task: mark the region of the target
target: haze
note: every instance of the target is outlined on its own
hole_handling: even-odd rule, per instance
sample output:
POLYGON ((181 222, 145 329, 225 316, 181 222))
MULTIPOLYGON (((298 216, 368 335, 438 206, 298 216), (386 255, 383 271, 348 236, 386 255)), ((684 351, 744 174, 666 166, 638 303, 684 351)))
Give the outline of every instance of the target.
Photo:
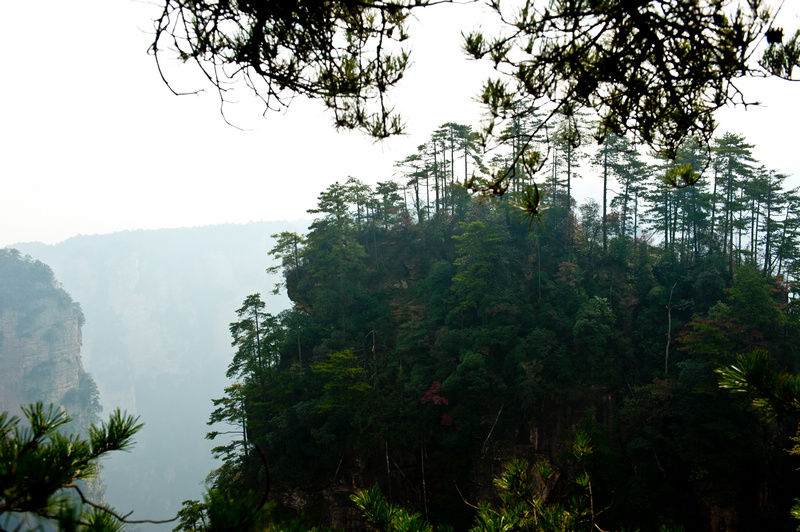
MULTIPOLYGON (((0 247, 26 241, 54 243, 77 234, 99 234, 129 229, 145 229, 302 218, 327 184, 353 176, 371 184, 393 178, 393 163, 414 151, 438 125, 448 121, 478 125, 480 108, 472 99, 486 70, 484 66, 465 59, 459 50, 461 27, 448 6, 431 8, 412 29, 414 65, 394 99, 405 114, 409 135, 377 143, 360 133, 334 132, 330 117, 318 103, 297 99, 286 114, 271 113, 265 118, 245 90, 236 96, 240 103, 226 107, 226 117, 246 132, 226 124, 220 113, 218 97, 198 78, 193 65, 167 64, 168 77, 178 91, 206 88, 202 95, 175 97, 163 83, 149 54, 151 21, 159 6, 143 2, 93 0, 85 2, 40 1, 35 12, 25 3, 9 3, 0 24, 0 43, 7 52, 0 95, 4 104, 0 167, 0 247)), ((755 79, 740 83, 747 95, 766 104, 761 108, 733 109, 720 113, 720 134, 727 130, 743 134, 756 148, 754 155, 771 169, 800 176, 791 129, 800 117, 795 101, 797 86, 784 81, 755 79)), ((578 197, 596 193, 597 183, 585 178, 579 185, 578 197)), ((784 10, 785 27, 797 27, 797 13, 784 10)))

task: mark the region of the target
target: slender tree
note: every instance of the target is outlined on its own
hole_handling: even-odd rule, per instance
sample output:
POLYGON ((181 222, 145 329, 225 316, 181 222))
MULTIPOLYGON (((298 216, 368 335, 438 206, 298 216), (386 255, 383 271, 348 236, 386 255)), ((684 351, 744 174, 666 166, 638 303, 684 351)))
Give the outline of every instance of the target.
POLYGON ((740 190, 742 186, 752 175, 752 167, 754 160, 752 153, 753 145, 746 143, 743 136, 727 132, 721 137, 715 139, 713 144, 714 162, 721 185, 718 189, 720 207, 718 211, 719 220, 717 224, 722 235, 722 253, 728 257, 729 273, 732 277, 735 254, 734 247, 734 238, 737 216, 744 207, 739 201, 740 190))
POLYGON ((595 154, 592 160, 592 164, 601 171, 603 182, 602 203, 602 234, 603 250, 607 250, 608 238, 608 213, 609 201, 608 196, 609 186, 609 182, 612 177, 613 169, 619 166, 620 162, 620 156, 625 146, 618 136, 611 134, 605 138, 600 148, 595 154))

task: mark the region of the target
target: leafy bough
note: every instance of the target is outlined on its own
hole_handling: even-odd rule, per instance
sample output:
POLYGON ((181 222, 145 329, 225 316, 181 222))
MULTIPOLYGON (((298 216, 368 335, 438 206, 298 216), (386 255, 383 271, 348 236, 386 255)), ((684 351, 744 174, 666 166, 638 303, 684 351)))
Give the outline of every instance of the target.
POLYGON ((6 520, 26 520, 30 515, 55 521, 61 530, 74 530, 86 527, 95 530, 121 530, 124 524, 141 523, 161 523, 173 521, 129 520, 129 515, 120 515, 107 505, 94 502, 87 498, 79 483, 96 478, 99 472, 99 459, 114 451, 127 451, 133 447, 135 434, 143 427, 137 418, 115 409, 106 422, 88 427, 87 436, 63 434, 58 430, 70 422, 69 416, 61 409, 52 405, 46 409, 41 402, 21 407, 28 425, 22 424, 19 416, 11 416, 6 412, 0 413, 0 518, 6 520))

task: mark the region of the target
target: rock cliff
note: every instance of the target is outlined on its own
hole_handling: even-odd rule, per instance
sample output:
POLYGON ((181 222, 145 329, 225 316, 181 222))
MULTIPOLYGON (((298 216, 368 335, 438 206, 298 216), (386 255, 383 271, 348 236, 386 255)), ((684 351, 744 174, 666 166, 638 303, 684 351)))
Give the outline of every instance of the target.
POLYGON ((83 417, 85 412, 77 412, 77 401, 84 371, 81 359, 81 331, 83 316, 80 308, 56 281, 50 268, 42 263, 20 255, 16 250, 0 250, 0 349, 0 410, 18 414, 21 404, 39 401, 67 406, 70 413, 77 417, 83 417))

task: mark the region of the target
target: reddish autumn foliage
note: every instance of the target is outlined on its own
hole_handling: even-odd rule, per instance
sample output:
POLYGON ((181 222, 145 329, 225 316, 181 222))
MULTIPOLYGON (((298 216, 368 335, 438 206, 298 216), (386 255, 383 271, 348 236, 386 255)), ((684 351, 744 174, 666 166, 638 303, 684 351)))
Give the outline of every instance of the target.
POLYGON ((440 381, 434 381, 426 392, 421 399, 422 404, 431 403, 437 405, 448 405, 449 403, 445 397, 438 395, 442 388, 442 385, 440 381))

